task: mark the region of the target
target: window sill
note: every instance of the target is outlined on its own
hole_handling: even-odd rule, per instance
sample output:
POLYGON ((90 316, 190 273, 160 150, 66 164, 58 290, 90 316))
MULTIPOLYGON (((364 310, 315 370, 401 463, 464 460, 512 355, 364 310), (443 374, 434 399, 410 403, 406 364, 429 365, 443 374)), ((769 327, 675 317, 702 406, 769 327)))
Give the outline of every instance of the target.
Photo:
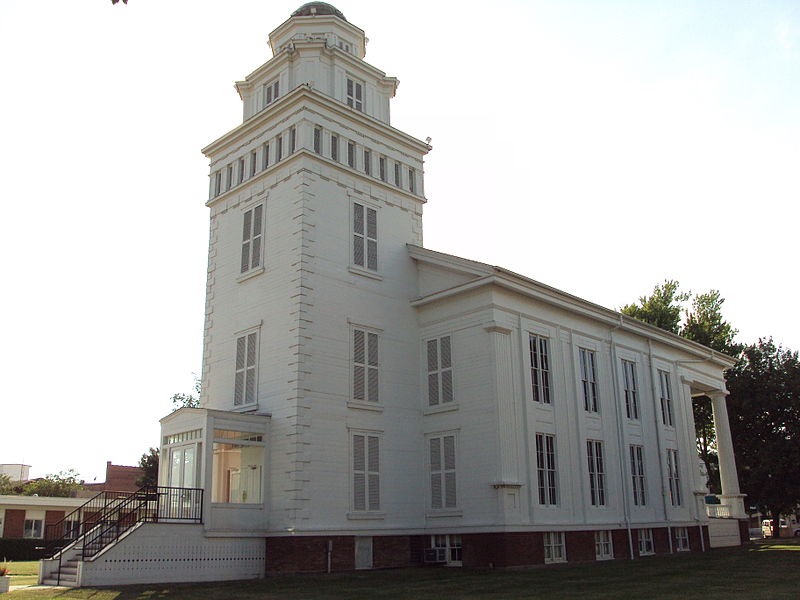
POLYGON ((262 266, 252 270, 238 276, 236 280, 237 283, 240 283, 262 274, 266 269, 262 266))
POLYGON ((442 405, 429 406, 423 409, 423 415, 429 415, 442 413, 449 412, 458 411, 459 407, 457 403, 453 402, 442 405))
POLYGON ((359 275, 379 281, 383 281, 383 277, 376 272, 372 271, 356 266, 348 266, 348 271, 353 274, 359 275))
POLYGON ((243 413, 256 411, 259 407, 258 403, 251 403, 244 405, 235 405, 231 410, 231 412, 236 412, 243 413))
POLYGON ((381 520, 385 519, 385 513, 381 512, 348 512, 347 515, 347 519, 352 520, 381 520))
POLYGON ((463 510, 459 509, 447 509, 443 510, 430 511, 425 514, 426 518, 435 518, 458 517, 463 517, 463 510))
POLYGON ((566 559, 545 559, 545 564, 558 564, 567 563, 566 559))
POLYGON ((358 401, 348 401, 347 406, 348 408, 364 410, 376 412, 383 412, 384 408, 383 406, 376 403, 369 403, 358 401))

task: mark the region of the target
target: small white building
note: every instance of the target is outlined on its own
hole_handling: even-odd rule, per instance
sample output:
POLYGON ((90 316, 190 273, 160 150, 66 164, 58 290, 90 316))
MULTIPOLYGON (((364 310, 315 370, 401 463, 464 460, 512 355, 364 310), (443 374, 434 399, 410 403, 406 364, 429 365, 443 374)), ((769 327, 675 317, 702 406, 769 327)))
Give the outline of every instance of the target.
POLYGON ((84 584, 256 577, 265 573, 403 566, 432 562, 481 567, 625 558, 705 548, 708 544, 705 487, 696 452, 691 398, 702 394, 713 398, 725 504, 734 518, 744 518, 727 421, 723 372, 734 360, 707 348, 507 270, 423 248, 424 156, 431 147, 391 126, 389 105, 399 82, 365 61, 365 34, 328 3, 305 4, 269 35, 274 57, 235 85, 243 101, 243 123, 203 149, 210 162, 210 234, 201 408, 180 410, 162 419, 161 486, 203 489, 203 496, 171 496, 171 506, 202 511, 202 524, 145 523, 83 564, 84 584))

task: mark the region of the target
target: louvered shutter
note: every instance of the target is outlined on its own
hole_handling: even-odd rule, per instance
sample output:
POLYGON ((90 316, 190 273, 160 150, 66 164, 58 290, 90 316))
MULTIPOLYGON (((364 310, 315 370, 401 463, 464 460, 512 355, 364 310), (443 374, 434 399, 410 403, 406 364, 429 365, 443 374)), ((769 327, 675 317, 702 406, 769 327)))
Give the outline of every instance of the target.
POLYGON ((439 389, 438 362, 438 345, 437 340, 428 340, 427 345, 428 382, 428 391, 429 405, 434 406, 439 404, 439 389))
POLYGON ((255 268, 260 266, 262 234, 262 225, 263 205, 259 205, 253 209, 252 247, 252 253, 251 268, 255 268))
POLYGON ((378 270, 377 241, 377 211, 368 207, 367 212, 367 229, 366 233, 367 241, 367 268, 373 270, 378 270))
POLYGON ((357 400, 365 400, 365 341, 365 333, 363 330, 353 329, 353 359, 354 363, 353 388, 353 397, 357 400))
POLYGON ((430 450, 431 484, 431 506, 434 510, 442 508, 442 475, 441 446, 441 438, 431 438, 429 441, 430 450))
POLYGON ((450 336, 445 336, 440 339, 440 357, 441 379, 441 394, 443 403, 448 403, 453 401, 453 388, 451 350, 451 340, 450 336))
POLYGON ((456 486, 455 439, 454 435, 443 436, 444 456, 445 482, 445 491, 444 506, 448 508, 452 508, 456 506, 456 486))
POLYGON ((367 333, 368 347, 367 351, 368 369, 368 385, 367 398, 369 401, 376 402, 379 400, 378 359, 378 336, 374 333, 367 333))
POLYGON ((256 347, 257 337, 256 333, 250 333, 247 337, 247 361, 246 370, 245 393, 245 403, 250 403, 255 402, 256 366, 256 361, 257 349, 256 347))
POLYGON ((252 226, 252 211, 250 210, 244 213, 243 225, 242 242, 241 265, 241 272, 243 273, 250 269, 250 246, 252 226))
POLYGON ((242 336, 237 339, 236 359, 235 368, 235 380, 234 401, 234 405, 241 405, 243 402, 244 389, 245 369, 246 345, 246 337, 242 336))
POLYGON ((353 203, 353 264, 364 267, 365 248, 364 227, 364 208, 361 204, 353 203))
POLYGON ((372 511, 380 510, 380 495, 379 472, 379 438, 374 436, 368 436, 368 509, 372 511))
POLYGON ((366 510, 366 475, 365 470, 366 466, 365 461, 365 436, 361 435, 353 435, 353 506, 354 510, 366 510))

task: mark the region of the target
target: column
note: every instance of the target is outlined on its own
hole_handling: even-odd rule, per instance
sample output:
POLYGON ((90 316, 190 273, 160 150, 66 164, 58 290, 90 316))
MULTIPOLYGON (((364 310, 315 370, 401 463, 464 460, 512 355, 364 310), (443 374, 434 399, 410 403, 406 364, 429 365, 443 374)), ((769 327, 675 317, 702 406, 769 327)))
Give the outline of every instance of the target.
POLYGON ((711 399, 716 436, 722 494, 721 498, 724 503, 730 505, 731 517, 746 518, 743 500, 745 496, 740 491, 726 403, 726 392, 713 392, 708 394, 711 399))

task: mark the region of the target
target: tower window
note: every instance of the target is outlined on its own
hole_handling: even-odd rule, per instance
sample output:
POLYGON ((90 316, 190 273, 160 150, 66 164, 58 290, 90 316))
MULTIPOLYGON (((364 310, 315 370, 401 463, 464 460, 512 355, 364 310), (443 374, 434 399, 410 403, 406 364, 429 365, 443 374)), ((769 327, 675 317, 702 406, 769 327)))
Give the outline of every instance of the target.
POLYGON ((256 174, 257 170, 257 151, 254 150, 251 154, 250 167, 250 177, 252 177, 256 174))
POLYGON ((387 180, 386 169, 386 161, 385 157, 379 157, 379 176, 381 180, 385 182, 387 180))
POLYGON ((348 164, 351 168, 355 168, 355 161, 356 163, 355 154, 355 144, 352 142, 348 142, 348 154, 347 161, 348 159, 348 164))
POLYGON ((321 147, 322 143, 322 129, 318 127, 314 127, 314 135, 313 142, 314 152, 320 155, 322 151, 321 147))
POLYGON ((364 162, 364 170, 366 175, 371 175, 371 152, 365 149, 363 154, 364 162))
POLYGON ((264 170, 268 167, 269 163, 269 152, 270 148, 268 143, 264 143, 263 146, 262 169, 263 170, 264 170))
POLYGON ((221 192, 222 180, 222 175, 221 171, 217 171, 214 177, 214 197, 218 196, 221 192))
POLYGON ((252 332, 237 338, 236 345, 235 379, 234 392, 234 406, 251 404, 256 402, 257 343, 257 332, 252 332))
POLYGON ((395 186, 400 187, 402 186, 401 171, 401 167, 399 163, 395 162, 394 165, 394 182, 395 186))
POLYGON ((226 181, 227 184, 226 191, 232 188, 233 186, 233 166, 232 164, 228 164, 226 168, 226 172, 227 176, 226 181))
POLYGON ((338 162, 338 157, 339 141, 338 136, 331 135, 331 159, 338 162))
POLYGON ((416 184, 415 171, 412 167, 408 169, 409 183, 409 191, 412 193, 416 193, 416 184))
POLYGON ((377 252, 377 211, 358 203, 353 203, 353 264, 376 272, 378 267, 377 252))
POLYGON ((241 262, 241 268, 240 272, 244 273, 261 265, 262 232, 263 230, 263 205, 259 205, 245 212, 244 211, 241 262))
POLYGON ((348 77, 346 83, 346 99, 347 105, 359 111, 364 111, 364 102, 363 83, 355 80, 348 77))
POLYGON ((279 82, 280 81, 276 80, 272 82, 263 86, 263 108, 275 101, 279 96, 279 82))
POLYGON ((245 162, 244 158, 240 158, 238 161, 238 184, 241 184, 243 182, 245 173, 245 162))
POLYGON ((275 163, 279 162, 282 158, 283 150, 283 136, 279 135, 276 140, 276 150, 275 163))
POLYGON ((290 155, 294 153, 296 149, 296 130, 297 129, 293 128, 290 131, 289 140, 290 138, 289 149, 289 153, 290 155))

